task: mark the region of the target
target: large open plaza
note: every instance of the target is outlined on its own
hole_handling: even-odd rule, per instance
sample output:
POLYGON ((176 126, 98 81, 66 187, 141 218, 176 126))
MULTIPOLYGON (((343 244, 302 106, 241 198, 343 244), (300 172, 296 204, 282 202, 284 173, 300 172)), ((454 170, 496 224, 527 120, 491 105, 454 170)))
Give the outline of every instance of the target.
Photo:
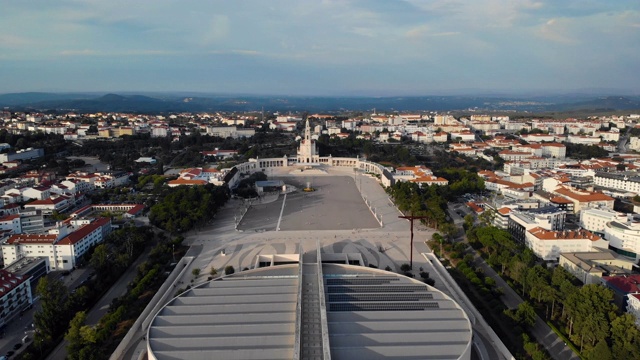
POLYGON ((273 201, 263 204, 255 204, 251 206, 238 226, 239 230, 247 231, 264 229, 265 230, 295 231, 302 230, 312 231, 319 230, 344 230, 376 228, 380 226, 361 196, 353 176, 306 176, 302 173, 298 176, 275 177, 271 179, 281 180, 287 185, 293 186, 298 190, 285 195, 280 195, 273 201), (308 186, 312 187, 312 191, 303 191, 308 186))

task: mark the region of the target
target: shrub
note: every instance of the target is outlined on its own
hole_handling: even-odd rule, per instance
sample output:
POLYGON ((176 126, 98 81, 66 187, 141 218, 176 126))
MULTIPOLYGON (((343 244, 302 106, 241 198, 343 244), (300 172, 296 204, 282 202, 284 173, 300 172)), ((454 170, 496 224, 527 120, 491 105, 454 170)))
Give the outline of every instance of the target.
POLYGON ((225 274, 225 275, 229 275, 235 273, 235 270, 233 266, 229 265, 227 266, 226 266, 224 270, 225 274))

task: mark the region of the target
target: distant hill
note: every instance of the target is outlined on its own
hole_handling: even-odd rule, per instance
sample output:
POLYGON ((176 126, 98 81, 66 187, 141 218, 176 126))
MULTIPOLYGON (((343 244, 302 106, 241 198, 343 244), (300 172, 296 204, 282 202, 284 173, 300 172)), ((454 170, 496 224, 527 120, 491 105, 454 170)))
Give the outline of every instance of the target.
POLYGON ((74 99, 89 99, 97 96, 96 95, 84 94, 64 94, 40 92, 30 92, 26 93, 18 93, 0 94, 0 106, 13 106, 48 101, 58 101, 74 99))
POLYGON ((379 111, 417 111, 421 110, 434 111, 516 111, 525 112, 592 111, 603 111, 640 110, 640 97, 625 97, 619 96, 597 97, 590 95, 571 95, 536 97, 440 96, 388 97, 310 97, 276 96, 202 95, 187 98, 184 94, 141 95, 99 94, 17 93, 0 95, 0 107, 7 107, 14 110, 35 111, 57 110, 62 111, 93 112, 129 112, 152 113, 216 111, 255 111, 263 108, 267 111, 307 111, 314 112, 347 110, 360 111, 370 111, 375 108, 379 111))
POLYGON ((600 111, 605 110, 610 111, 629 110, 640 109, 640 98, 630 98, 619 96, 610 96, 589 100, 566 104, 559 104, 557 107, 558 110, 566 111, 587 110, 598 110, 600 111))

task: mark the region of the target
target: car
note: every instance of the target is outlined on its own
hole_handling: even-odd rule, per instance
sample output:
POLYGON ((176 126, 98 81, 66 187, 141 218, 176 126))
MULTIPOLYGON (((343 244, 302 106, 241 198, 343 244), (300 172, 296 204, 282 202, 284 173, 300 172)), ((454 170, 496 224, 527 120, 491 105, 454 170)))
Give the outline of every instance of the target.
POLYGON ((8 351, 5 356, 8 358, 12 356, 15 352, 13 351, 8 351))
POLYGON ((14 350, 17 350, 21 348, 23 344, 21 343, 16 343, 13 347, 14 350))

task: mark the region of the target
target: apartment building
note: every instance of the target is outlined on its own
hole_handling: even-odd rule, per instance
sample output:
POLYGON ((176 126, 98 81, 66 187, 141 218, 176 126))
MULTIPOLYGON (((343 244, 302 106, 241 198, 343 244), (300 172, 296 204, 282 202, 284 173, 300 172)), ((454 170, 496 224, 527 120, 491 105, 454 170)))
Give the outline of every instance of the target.
POLYGON ((640 174, 635 171, 628 171, 624 172, 596 172, 594 178, 594 185, 617 190, 638 193, 640 193, 640 174))
POLYGON ((538 227, 529 230, 525 234, 525 243, 537 256, 546 261, 558 261, 561 253, 566 253, 598 251, 597 249, 608 249, 609 242, 596 235, 586 230, 570 231, 556 231, 548 230, 538 227))

